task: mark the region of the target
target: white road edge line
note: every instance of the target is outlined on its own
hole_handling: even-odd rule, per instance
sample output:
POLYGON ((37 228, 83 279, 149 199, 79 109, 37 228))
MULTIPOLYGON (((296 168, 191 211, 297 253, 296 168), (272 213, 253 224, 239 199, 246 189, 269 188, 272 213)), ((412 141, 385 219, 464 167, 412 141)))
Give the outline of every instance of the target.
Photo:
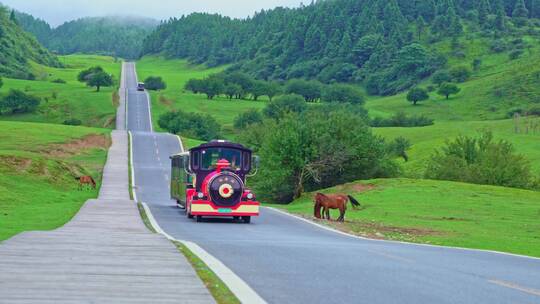
POLYGON ((170 240, 179 242, 183 244, 204 262, 227 286, 231 291, 239 300, 242 303, 266 303, 250 286, 220 261, 195 243, 189 241, 179 240, 171 236, 163 231, 155 219, 150 209, 146 203, 142 202, 142 204, 150 223, 155 230, 170 240))
POLYGON ((503 252, 491 250, 481 249, 475 249, 460 247, 447 246, 427 244, 404 242, 403 241, 385 240, 373 239, 365 237, 355 235, 348 233, 323 225, 314 222, 310 220, 304 218, 273 207, 263 207, 294 218, 305 222, 318 227, 319 228, 339 234, 349 237, 368 241, 390 243, 403 244, 411 246, 417 246, 437 248, 446 249, 453 249, 465 251, 492 253, 496 254, 516 257, 529 259, 540 260, 540 258, 536 257, 510 253, 503 252))
POLYGON ((178 140, 180 145, 180 150, 182 154, 185 150, 183 144, 183 142, 180 136, 178 135, 176 135, 176 136, 178 140))
POLYGON ((531 288, 525 287, 512 283, 504 281, 496 280, 488 280, 488 282, 504 287, 509 288, 533 295, 540 296, 540 290, 538 290, 531 288))
POLYGON ((130 131, 128 131, 129 141, 130 147, 130 151, 129 160, 131 168, 131 173, 132 195, 135 202, 137 202, 137 199, 135 187, 135 176, 133 158, 133 139, 132 132, 130 131))

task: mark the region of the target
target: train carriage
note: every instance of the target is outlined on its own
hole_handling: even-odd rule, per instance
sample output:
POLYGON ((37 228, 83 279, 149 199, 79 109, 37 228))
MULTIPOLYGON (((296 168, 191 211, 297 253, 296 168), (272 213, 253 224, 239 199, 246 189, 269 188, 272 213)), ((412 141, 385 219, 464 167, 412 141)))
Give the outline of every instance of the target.
POLYGON ((259 215, 259 208, 260 204, 251 190, 246 187, 246 180, 249 174, 258 168, 258 157, 252 157, 252 151, 239 144, 221 140, 206 143, 192 149, 188 152, 177 155, 171 156, 171 198, 176 200, 179 206, 186 209, 186 213, 189 218, 196 218, 198 222, 204 217, 232 217, 236 219, 241 219, 246 223, 251 222, 251 217, 259 215))

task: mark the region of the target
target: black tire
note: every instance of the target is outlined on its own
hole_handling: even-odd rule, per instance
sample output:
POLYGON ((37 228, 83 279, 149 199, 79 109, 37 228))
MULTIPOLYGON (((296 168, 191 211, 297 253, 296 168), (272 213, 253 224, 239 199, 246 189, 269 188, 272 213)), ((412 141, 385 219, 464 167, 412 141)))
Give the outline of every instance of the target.
POLYGON ((251 217, 249 216, 244 216, 243 215, 242 220, 245 224, 249 224, 251 221, 251 217))
POLYGON ((199 215, 200 216, 196 216, 196 222, 202 222, 203 217, 199 215))
POLYGON ((194 217, 188 210, 186 207, 186 214, 189 219, 193 219, 194 217))
POLYGON ((240 218, 239 216, 235 216, 234 215, 233 220, 237 221, 241 219, 240 218))

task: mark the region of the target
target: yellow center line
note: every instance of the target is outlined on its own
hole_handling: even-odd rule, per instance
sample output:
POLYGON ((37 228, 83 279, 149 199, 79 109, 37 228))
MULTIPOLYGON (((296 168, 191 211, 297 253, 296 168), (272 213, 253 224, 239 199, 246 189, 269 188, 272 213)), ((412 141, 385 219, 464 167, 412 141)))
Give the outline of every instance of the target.
POLYGON ((540 296, 540 290, 535 289, 521 286, 516 284, 499 280, 488 280, 488 282, 501 286, 508 288, 514 289, 519 291, 538 296, 540 296))

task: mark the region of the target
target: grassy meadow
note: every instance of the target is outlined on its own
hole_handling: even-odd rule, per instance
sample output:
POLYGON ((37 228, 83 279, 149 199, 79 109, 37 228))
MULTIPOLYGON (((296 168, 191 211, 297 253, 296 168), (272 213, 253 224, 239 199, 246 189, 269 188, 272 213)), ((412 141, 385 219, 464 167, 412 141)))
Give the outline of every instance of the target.
POLYGON ((74 216, 86 200, 97 196, 98 190, 89 190, 79 191, 75 177, 82 175, 91 175, 97 180, 99 190, 102 170, 110 143, 109 130, 97 128, 77 127, 50 124, 0 121, 0 175, 0 242, 23 231, 36 230, 51 230, 64 224, 74 216))
POLYGON ((34 81, 3 78, 4 85, 0 90, 0 94, 6 93, 11 89, 18 89, 41 98, 41 104, 35 113, 20 114, 5 116, 0 116, 0 120, 53 123, 61 124, 68 119, 78 119, 82 121, 82 125, 93 127, 108 128, 114 128, 116 107, 113 95, 118 89, 114 87, 103 88, 98 92, 82 83, 77 81, 77 76, 80 71, 98 65, 103 67, 107 73, 113 74, 115 81, 119 81, 121 70, 121 62, 115 62, 112 57, 89 55, 71 55, 58 57, 65 68, 53 68, 33 63, 33 69, 38 78, 34 81), (65 80, 66 84, 52 83, 57 79, 65 80))
MULTIPOLYGON (((353 210, 349 205, 345 223, 329 222, 324 223, 346 232, 373 238, 481 249, 495 250, 540 257, 540 192, 500 187, 477 185, 453 182, 412 179, 383 179, 356 182, 321 191, 325 193, 348 193, 358 199, 363 207, 359 210, 353 210)), ((313 220, 313 193, 309 193, 289 205, 271 205, 313 220)), ((334 220, 339 215, 339 211, 334 211, 330 214, 334 220)))
POLYGON ((151 92, 152 102, 152 113, 154 126, 156 130, 161 130, 158 125, 159 116, 171 110, 178 110, 210 114, 221 124, 226 137, 230 137, 232 133, 234 119, 237 115, 250 109, 262 109, 265 105, 264 99, 259 101, 241 100, 230 100, 222 96, 214 98, 213 100, 208 100, 204 94, 194 94, 184 90, 184 85, 189 79, 196 78, 204 78, 209 75, 223 71, 227 67, 221 67, 209 69, 203 66, 195 66, 190 64, 185 60, 166 60, 160 57, 148 56, 137 62, 137 71, 140 82, 150 76, 161 76, 167 84, 167 89, 159 92, 151 92))

